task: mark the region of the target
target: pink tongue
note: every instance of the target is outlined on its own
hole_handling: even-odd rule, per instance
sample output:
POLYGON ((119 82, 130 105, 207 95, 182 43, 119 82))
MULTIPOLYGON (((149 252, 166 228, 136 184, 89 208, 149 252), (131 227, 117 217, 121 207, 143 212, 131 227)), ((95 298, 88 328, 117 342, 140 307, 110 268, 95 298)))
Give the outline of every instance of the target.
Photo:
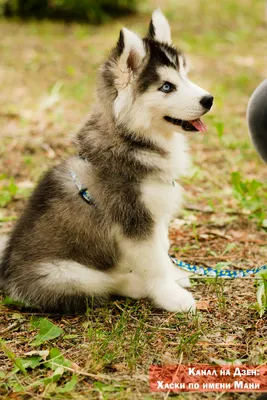
POLYGON ((189 121, 198 131, 205 132, 207 131, 207 127, 198 117, 198 119, 190 121, 189 121))

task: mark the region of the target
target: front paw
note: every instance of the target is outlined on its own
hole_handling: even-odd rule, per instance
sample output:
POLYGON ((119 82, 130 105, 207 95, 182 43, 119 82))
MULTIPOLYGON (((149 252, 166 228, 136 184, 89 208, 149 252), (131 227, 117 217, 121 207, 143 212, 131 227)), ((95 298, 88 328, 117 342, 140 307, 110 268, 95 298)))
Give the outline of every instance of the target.
POLYGON ((190 287, 191 285, 189 278, 190 274, 190 273, 179 268, 175 267, 173 269, 173 276, 175 281, 182 287, 190 287))
POLYGON ((187 312, 189 311, 194 312, 196 308, 195 301, 191 293, 179 286, 173 281, 169 282, 164 284, 164 285, 157 289, 157 293, 153 296, 153 300, 156 306, 165 310, 172 312, 187 312))

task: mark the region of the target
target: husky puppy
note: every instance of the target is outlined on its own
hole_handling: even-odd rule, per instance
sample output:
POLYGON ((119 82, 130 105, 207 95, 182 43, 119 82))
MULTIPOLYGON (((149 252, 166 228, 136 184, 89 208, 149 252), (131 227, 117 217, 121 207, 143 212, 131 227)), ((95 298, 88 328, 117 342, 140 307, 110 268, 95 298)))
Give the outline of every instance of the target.
POLYGON ((189 163, 186 140, 182 132, 207 130, 200 117, 212 107, 213 97, 188 79, 186 60, 183 54, 172 46, 170 27, 161 10, 156 10, 152 16, 147 36, 143 39, 133 32, 125 28, 121 30, 117 44, 100 70, 96 104, 92 108, 89 119, 77 134, 78 153, 76 157, 71 158, 48 171, 36 187, 6 246, 0 270, 2 287, 9 296, 26 304, 46 311, 67 313, 84 312, 87 306, 112 295, 127 296, 135 299, 148 298, 158 307, 172 312, 194 310, 195 304, 192 294, 183 287, 190 285, 187 274, 173 265, 168 255, 168 225, 173 214, 181 204, 182 188, 173 181, 186 172, 189 163), (86 197, 82 188, 87 189, 86 197))

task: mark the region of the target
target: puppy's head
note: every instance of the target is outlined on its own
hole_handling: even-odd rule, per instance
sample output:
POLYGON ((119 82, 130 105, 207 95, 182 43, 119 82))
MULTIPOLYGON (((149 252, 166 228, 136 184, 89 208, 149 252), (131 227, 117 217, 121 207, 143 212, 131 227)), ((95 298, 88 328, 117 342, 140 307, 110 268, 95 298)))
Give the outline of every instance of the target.
POLYGON ((121 30, 117 45, 102 68, 102 75, 105 91, 105 96, 111 98, 114 118, 119 122, 136 131, 140 130, 155 129, 167 132, 174 130, 174 125, 185 131, 205 131, 206 127, 199 118, 209 111, 213 102, 213 97, 207 92, 190 81, 187 76, 187 65, 185 56, 172 45, 170 27, 167 20, 160 10, 156 10, 152 15, 147 36, 143 39, 133 32, 125 28, 121 30))

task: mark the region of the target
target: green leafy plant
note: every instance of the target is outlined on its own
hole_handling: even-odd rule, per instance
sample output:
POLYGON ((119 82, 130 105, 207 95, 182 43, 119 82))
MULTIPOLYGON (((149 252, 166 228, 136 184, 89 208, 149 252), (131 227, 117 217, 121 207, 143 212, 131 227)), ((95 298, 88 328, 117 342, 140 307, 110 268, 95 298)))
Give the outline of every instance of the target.
POLYGON ((94 23, 100 23, 109 17, 120 15, 126 13, 132 12, 136 10, 138 0, 82 0, 78 1, 74 0, 7 0, 0 0, 2 3, 2 10, 6 16, 11 16, 16 15, 23 18, 30 18, 32 17, 40 19, 45 18, 88 21, 94 23))
MULTIPOLYGON (((33 383, 29 383, 28 388, 44 386, 45 387, 50 387, 53 392, 62 393, 62 394, 73 390, 77 384, 78 378, 72 367, 72 362, 64 357, 58 348, 52 348, 49 350, 40 350, 38 349, 25 353, 25 357, 17 357, 10 349, 7 342, 3 341, 0 341, 0 346, 5 354, 13 364, 13 370, 7 375, 1 375, 6 387, 17 392, 27 389, 27 387, 21 385, 18 374, 23 374, 25 377, 31 370, 40 369, 47 370, 47 373, 45 377, 37 380, 33 383), (56 383, 60 380, 59 384, 56 383)), ((39 332, 35 338, 31 343, 32 346, 39 346, 58 337, 63 333, 62 329, 45 318, 39 318, 33 317, 31 321, 32 328, 39 328, 39 332)))
POLYGON ((258 284, 257 297, 257 302, 256 307, 258 310, 260 317, 262 317, 267 310, 267 272, 264 273, 260 275, 261 277, 258 284))
POLYGON ((248 213, 251 218, 255 218, 260 226, 264 226, 264 222, 266 214, 266 205, 264 204, 265 194, 263 190, 262 192, 263 184, 255 179, 249 180, 250 179, 242 180, 239 172, 233 172, 231 177, 233 192, 234 197, 236 198, 242 210, 248 213))
POLYGON ((224 122, 220 121, 215 121, 213 124, 216 129, 219 140, 222 141, 222 140, 224 133, 224 122))
POLYGON ((16 195, 18 191, 18 187, 15 183, 14 178, 11 178, 7 180, 5 176, 1 174, 0 179, 0 207, 4 207, 11 202, 16 195))
POLYGON ((59 349, 55 348, 50 349, 50 351, 46 350, 35 351, 26 353, 26 357, 18 358, 16 356, 9 348, 6 342, 0 340, 0 346, 5 354, 14 365, 12 372, 7 375, 3 374, 0 376, 5 383, 5 387, 17 392, 35 387, 45 386, 46 387, 50 386, 50 390, 55 393, 67 393, 74 389, 78 381, 78 377, 71 368, 72 364, 71 361, 67 360, 61 353, 59 349), (38 369, 37 368, 47 370, 48 374, 46 377, 39 379, 25 387, 20 384, 19 374, 27 375, 32 370, 38 369), (56 384, 60 379, 60 385, 56 384))
POLYGON ((39 333, 33 341, 32 343, 31 341, 31 346, 38 346, 47 341, 51 340, 60 336, 63 332, 63 330, 59 327, 53 324, 52 322, 45 318, 39 320, 39 333))
MULTIPOLYGON (((21 199, 27 197, 30 193, 32 189, 31 188, 27 188, 19 187, 16 183, 14 178, 13 177, 9 177, 4 174, 3 174, 1 175, 0 176, 0 207, 5 207, 14 200, 21 199)), ((2 219, 2 217, 0 214, 0 219, 2 219)))

